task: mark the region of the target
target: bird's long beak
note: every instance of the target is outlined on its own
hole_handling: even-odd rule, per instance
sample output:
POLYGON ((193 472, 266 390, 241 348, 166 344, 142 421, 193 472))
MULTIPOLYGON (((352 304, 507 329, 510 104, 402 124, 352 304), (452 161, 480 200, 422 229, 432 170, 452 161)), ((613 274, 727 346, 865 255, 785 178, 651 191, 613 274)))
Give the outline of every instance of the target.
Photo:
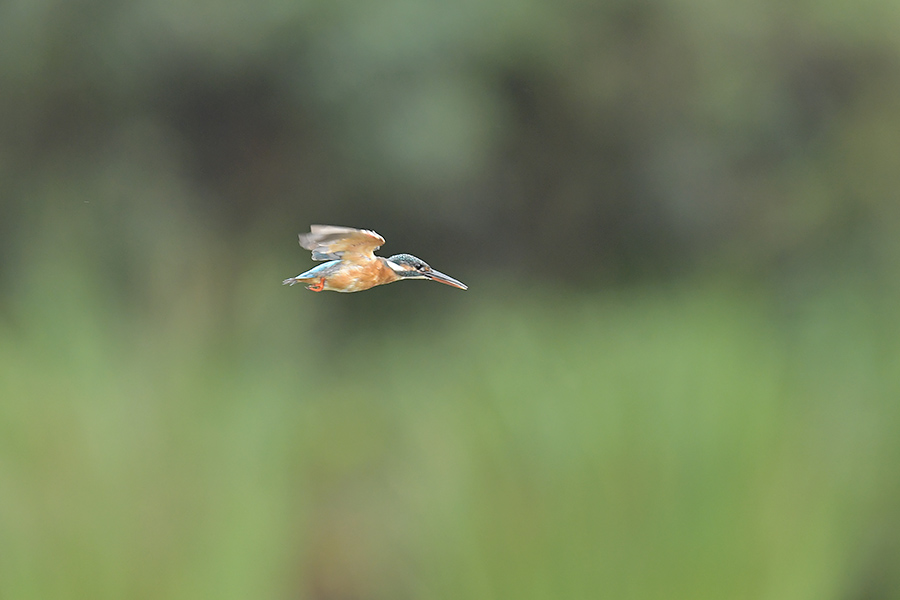
POLYGON ((461 289, 466 290, 467 286, 461 282, 447 275, 433 269, 431 269, 422 273, 428 279, 449 285, 461 289))

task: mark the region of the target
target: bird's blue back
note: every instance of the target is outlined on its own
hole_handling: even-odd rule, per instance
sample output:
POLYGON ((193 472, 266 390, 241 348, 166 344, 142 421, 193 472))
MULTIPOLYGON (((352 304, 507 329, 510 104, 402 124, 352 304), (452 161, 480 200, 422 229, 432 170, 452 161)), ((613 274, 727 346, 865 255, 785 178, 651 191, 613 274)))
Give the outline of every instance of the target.
POLYGON ((296 279, 317 278, 326 277, 330 274, 335 271, 337 267, 341 262, 340 260, 332 260, 318 265, 307 271, 297 276, 296 279))

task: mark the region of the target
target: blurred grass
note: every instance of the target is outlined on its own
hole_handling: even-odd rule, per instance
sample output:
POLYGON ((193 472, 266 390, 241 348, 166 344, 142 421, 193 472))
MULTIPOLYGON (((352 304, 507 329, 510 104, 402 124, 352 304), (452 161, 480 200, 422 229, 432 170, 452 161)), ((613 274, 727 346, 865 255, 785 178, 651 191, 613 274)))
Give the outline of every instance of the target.
POLYGON ((478 279, 435 313, 398 310, 415 290, 420 301, 452 290, 409 283, 352 296, 316 295, 282 287, 274 261, 248 261, 227 281, 211 275, 213 255, 183 265, 183 281, 153 301, 118 304, 78 256, 57 251, 11 288, 0 330, 0 598, 586 598, 898 598, 900 586, 895 570, 900 506, 896 399, 900 390, 900 322, 892 301, 851 283, 834 282, 814 295, 789 302, 767 290, 709 282, 579 294, 516 290, 478 279), (395 326, 341 325, 341 310, 378 312, 395 326))

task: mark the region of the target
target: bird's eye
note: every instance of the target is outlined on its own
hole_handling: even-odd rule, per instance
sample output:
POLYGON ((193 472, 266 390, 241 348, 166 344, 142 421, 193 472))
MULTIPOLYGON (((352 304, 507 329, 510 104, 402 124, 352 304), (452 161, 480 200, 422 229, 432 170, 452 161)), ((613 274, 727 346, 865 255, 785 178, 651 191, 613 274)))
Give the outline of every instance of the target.
POLYGON ((426 270, 426 265, 422 264, 418 264, 416 268, 420 271, 422 271, 426 270))

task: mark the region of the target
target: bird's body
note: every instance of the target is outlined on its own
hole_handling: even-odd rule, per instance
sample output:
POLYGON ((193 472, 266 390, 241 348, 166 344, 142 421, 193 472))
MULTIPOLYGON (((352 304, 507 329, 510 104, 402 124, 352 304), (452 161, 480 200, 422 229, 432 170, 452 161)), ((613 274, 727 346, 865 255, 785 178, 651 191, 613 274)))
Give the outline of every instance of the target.
POLYGON ((312 225, 308 234, 299 234, 300 246, 312 251, 312 259, 327 261, 295 277, 286 279, 283 283, 289 285, 304 283, 312 291, 358 292, 403 279, 429 279, 463 289, 468 289, 463 283, 433 269, 422 260, 407 254, 400 254, 387 258, 375 256, 374 252, 384 243, 384 238, 373 231, 325 225, 312 225))
POLYGON ((376 260, 366 264, 360 264, 339 260, 334 260, 323 263, 293 278, 288 278, 284 283, 291 285, 295 283, 307 283, 315 291, 328 291, 351 292, 363 291, 375 286, 393 282, 399 280, 399 276, 381 261, 387 260, 376 256, 376 260))

